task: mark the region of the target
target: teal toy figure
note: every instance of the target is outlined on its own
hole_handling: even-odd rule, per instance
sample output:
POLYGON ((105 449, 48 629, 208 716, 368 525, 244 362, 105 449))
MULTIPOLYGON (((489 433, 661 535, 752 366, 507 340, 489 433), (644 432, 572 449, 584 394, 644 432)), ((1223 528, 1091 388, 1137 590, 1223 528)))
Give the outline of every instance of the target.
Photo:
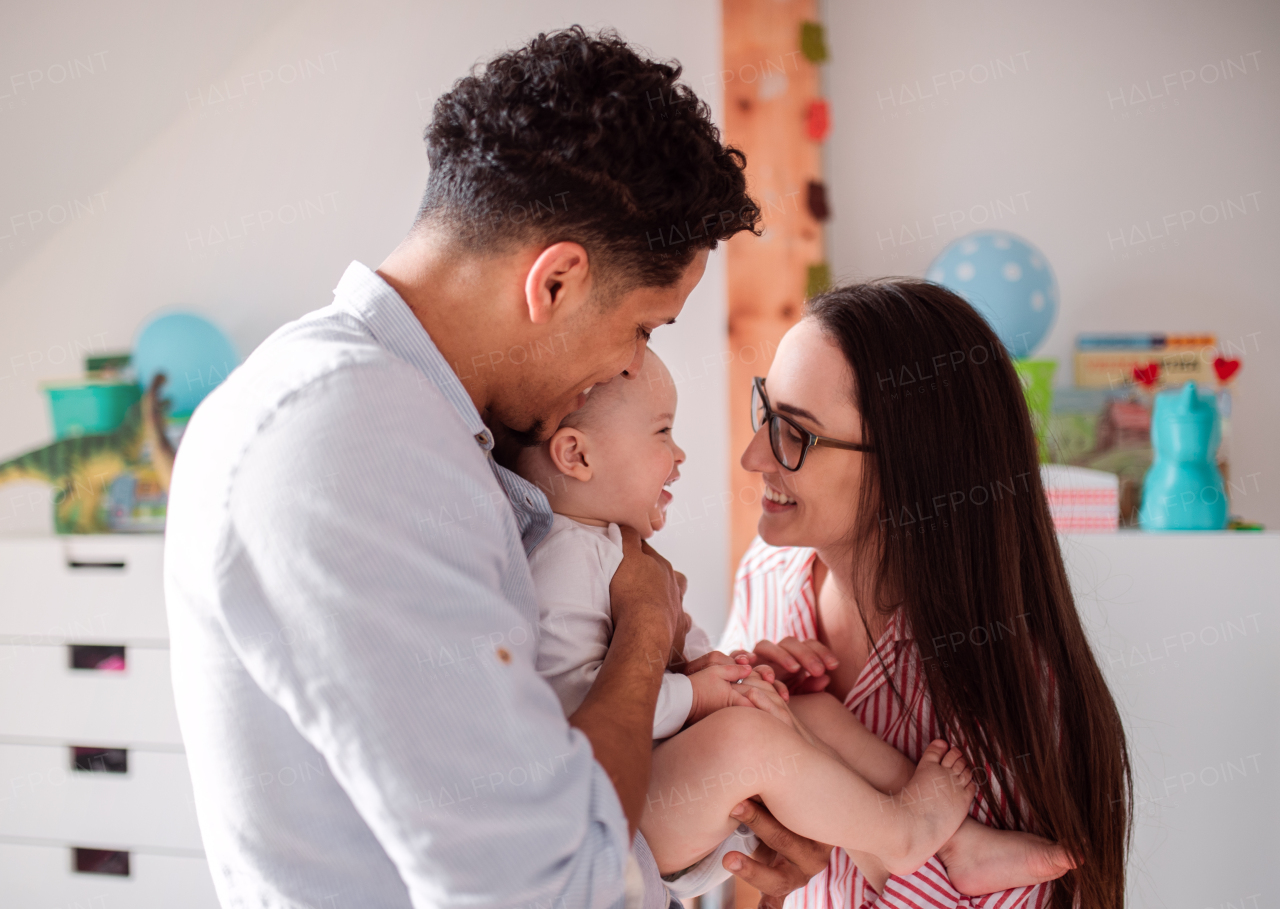
POLYGON ((1165 531, 1223 530, 1226 526, 1228 506, 1223 479, 1215 458, 1221 434, 1216 398, 1201 395, 1194 383, 1188 382, 1179 390, 1161 393, 1156 396, 1151 429, 1154 459, 1144 481, 1139 523, 1144 530, 1165 531))

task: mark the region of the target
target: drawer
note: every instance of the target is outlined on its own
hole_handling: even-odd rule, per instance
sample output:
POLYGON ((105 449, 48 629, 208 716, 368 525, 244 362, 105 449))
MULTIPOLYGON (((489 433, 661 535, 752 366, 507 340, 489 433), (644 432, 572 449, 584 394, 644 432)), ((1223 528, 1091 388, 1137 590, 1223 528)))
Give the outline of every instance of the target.
POLYGON ((163 591, 163 538, 157 535, 89 537, 0 537, 0 578, 4 579, 5 591, 0 603, 0 641, 21 637, 32 639, 32 643, 60 643, 68 640, 163 641, 168 637, 163 591))
POLYGON ((188 768, 184 754, 128 750, 126 773, 74 771, 70 747, 0 744, 0 838, 22 838, 74 843, 108 843, 197 851, 202 849, 188 768))
POLYGON ((124 671, 111 672, 70 669, 68 646, 0 644, 0 736, 30 738, 61 743, 139 747, 149 744, 182 745, 171 688, 169 651, 127 646, 124 671))
POLYGON ((130 909, 219 909, 212 880, 205 858, 131 852, 128 877, 74 872, 72 850, 66 847, 0 842, 0 879, 5 909, 114 909, 121 906, 130 909))

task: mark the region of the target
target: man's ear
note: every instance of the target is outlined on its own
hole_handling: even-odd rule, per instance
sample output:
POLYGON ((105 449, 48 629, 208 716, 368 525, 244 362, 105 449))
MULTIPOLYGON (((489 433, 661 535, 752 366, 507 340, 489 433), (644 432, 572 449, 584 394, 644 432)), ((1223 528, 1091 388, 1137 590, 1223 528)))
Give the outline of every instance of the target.
POLYGON ((553 244, 542 251, 535 260, 526 278, 525 293, 529 316, 533 324, 547 324, 557 311, 584 301, 590 295, 591 277, 586 250, 580 244, 566 241, 553 244))
POLYGON ((589 481, 594 473, 588 459, 588 444, 586 435, 580 429, 573 427, 562 427, 553 434, 548 444, 548 452, 553 464, 562 474, 584 482, 589 481))

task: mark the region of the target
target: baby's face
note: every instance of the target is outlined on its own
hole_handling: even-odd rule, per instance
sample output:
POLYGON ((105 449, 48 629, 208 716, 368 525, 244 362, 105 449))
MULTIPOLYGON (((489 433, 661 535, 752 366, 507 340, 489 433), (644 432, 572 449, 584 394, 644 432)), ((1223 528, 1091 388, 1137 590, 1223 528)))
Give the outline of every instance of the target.
POLYGON ((672 429, 678 397, 669 372, 657 357, 649 352, 638 375, 633 378, 620 376, 591 394, 602 394, 602 399, 592 402, 593 411, 582 427, 589 440, 588 460, 592 468, 591 481, 582 484, 580 500, 596 513, 587 516, 633 527, 646 539, 665 524, 665 510, 673 495, 665 488, 679 477, 679 467, 686 455, 673 440, 672 429))

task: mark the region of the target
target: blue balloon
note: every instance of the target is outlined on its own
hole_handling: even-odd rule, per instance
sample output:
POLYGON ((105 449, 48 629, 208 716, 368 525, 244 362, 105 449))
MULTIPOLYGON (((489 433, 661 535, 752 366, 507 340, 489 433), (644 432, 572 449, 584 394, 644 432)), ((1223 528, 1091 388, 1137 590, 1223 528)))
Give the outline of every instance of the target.
POLYGON ((989 230, 972 233, 953 241, 931 263, 926 273, 928 280, 946 287, 963 297, 983 315, 1013 357, 1028 358, 1047 336, 1056 316, 1059 299, 1057 282, 1046 258, 1032 244, 1006 231, 989 230))
POLYGON ((171 313, 156 317, 141 329, 135 342, 131 361, 140 383, 145 390, 157 373, 164 373, 167 381, 160 395, 171 400, 171 416, 181 417, 189 415, 208 393, 222 381, 240 362, 233 345, 217 327, 202 317, 187 313, 171 313))

